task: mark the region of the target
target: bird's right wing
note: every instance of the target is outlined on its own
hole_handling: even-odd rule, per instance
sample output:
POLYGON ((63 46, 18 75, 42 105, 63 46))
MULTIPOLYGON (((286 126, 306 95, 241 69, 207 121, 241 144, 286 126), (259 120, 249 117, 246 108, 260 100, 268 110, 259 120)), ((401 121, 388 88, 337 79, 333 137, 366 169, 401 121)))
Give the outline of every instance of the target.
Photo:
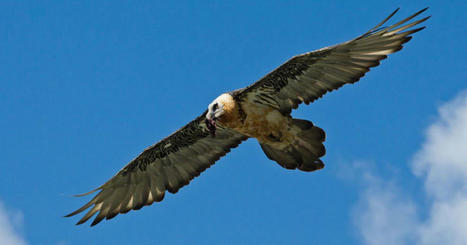
POLYGON ((96 191, 100 191, 92 200, 77 210, 67 215, 66 217, 78 214, 91 207, 89 211, 77 224, 84 223, 96 213, 99 212, 91 225, 95 225, 105 218, 110 219, 120 213, 125 213, 133 209, 137 210, 142 207, 162 200, 166 190, 175 194, 181 187, 188 184, 191 180, 213 164, 221 157, 237 146, 248 137, 218 125, 215 138, 211 136, 204 122, 206 112, 193 121, 171 135, 152 146, 148 148, 117 173, 114 177, 98 188, 83 195, 87 195, 96 191))

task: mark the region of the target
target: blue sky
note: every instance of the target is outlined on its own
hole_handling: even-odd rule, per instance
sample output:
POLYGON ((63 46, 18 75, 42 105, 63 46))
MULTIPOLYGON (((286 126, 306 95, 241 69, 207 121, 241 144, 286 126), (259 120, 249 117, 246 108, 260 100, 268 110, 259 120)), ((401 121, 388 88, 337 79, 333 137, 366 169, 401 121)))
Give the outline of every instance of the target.
POLYGON ((393 20, 399 20, 427 6, 425 1, 341 1, 246 1, 231 3, 216 1, 139 2, 125 1, 1 1, 0 7, 0 151, 2 155, 0 179, 0 240, 16 244, 187 244, 383 244, 383 240, 391 244, 463 244, 467 239, 459 229, 467 226, 465 221, 456 228, 450 227, 455 221, 438 221, 444 217, 467 217, 467 166, 464 147, 467 142, 467 109, 465 48, 466 32, 465 1, 431 1, 426 15, 432 15, 426 26, 402 51, 391 56, 356 84, 347 86, 308 106, 302 106, 292 115, 312 121, 327 132, 325 170, 309 173, 285 170, 265 157, 255 139, 244 143, 174 195, 168 194, 163 202, 103 222, 95 227, 73 225, 79 219, 61 217, 89 200, 70 196, 98 187, 145 148, 168 135, 200 114, 215 97, 224 92, 249 85, 292 56, 348 40, 358 36, 377 24, 396 8, 402 8, 393 20), (440 234, 446 234, 458 240, 445 240, 440 234))

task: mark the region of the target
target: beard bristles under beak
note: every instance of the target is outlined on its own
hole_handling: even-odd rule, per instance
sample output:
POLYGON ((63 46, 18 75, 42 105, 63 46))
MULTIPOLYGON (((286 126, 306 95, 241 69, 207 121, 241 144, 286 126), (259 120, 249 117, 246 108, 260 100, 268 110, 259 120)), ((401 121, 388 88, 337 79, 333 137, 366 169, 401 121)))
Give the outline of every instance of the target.
POLYGON ((205 122, 206 126, 208 129, 212 137, 214 137, 216 132, 216 123, 215 119, 207 119, 206 117, 205 122))

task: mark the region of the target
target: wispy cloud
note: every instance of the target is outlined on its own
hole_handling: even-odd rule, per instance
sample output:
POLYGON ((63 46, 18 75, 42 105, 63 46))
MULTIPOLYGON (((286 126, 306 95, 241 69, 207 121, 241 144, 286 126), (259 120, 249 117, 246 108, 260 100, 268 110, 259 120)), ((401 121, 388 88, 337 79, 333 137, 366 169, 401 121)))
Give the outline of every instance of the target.
POLYGON ((430 126, 427 132, 427 139, 422 148, 415 156, 413 165, 415 174, 425 179, 425 189, 429 198, 432 198, 432 205, 429 218, 422 225, 420 231, 420 240, 422 244, 467 244, 467 92, 463 92, 457 98, 443 106, 439 110, 439 120, 430 126))
POLYGON ((14 211, 8 211, 5 207, 1 201, 0 203, 0 244, 17 245, 23 245, 27 244, 23 237, 18 233, 17 229, 22 225, 23 221, 23 216, 21 212, 17 211, 13 212, 14 211))
POLYGON ((411 164, 415 175, 423 180, 426 200, 422 204, 418 204, 393 182, 371 174, 371 172, 366 172, 364 180, 364 188, 359 202, 356 206, 352 216, 363 240, 367 244, 460 244, 467 244, 467 92, 462 92, 452 101, 447 103, 439 108, 437 120, 426 130, 426 139, 421 148, 416 153, 411 164), (422 209, 420 205, 428 205, 428 216, 422 219, 419 213, 422 209))
POLYGON ((384 180, 367 172, 366 171, 364 180, 365 184, 363 193, 359 202, 354 208, 352 214, 355 223, 365 244, 391 245, 396 244, 412 244, 415 239, 415 228, 417 223, 416 206, 409 198, 404 197, 403 193, 395 184, 384 180))

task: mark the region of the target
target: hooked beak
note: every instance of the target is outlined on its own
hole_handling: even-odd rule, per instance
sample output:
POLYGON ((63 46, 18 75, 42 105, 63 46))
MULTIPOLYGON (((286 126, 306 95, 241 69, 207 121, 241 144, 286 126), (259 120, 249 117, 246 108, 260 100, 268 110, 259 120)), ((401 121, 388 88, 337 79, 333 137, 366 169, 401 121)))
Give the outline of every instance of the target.
POLYGON ((215 136, 216 128, 216 123, 215 119, 210 119, 206 118, 205 121, 206 126, 211 134, 213 138, 215 136))

